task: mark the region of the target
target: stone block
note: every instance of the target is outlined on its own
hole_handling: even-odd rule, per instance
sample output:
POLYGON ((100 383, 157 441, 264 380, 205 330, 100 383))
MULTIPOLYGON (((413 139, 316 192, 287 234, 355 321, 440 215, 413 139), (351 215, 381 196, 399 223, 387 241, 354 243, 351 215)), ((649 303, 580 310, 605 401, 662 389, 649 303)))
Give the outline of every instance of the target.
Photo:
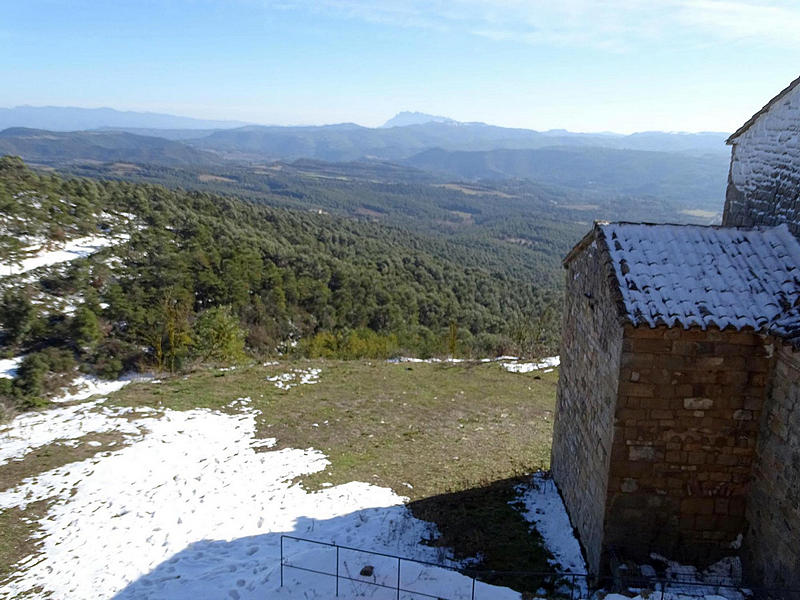
POLYGON ((673 341, 666 339, 653 339, 632 337, 626 338, 623 342, 623 351, 629 351, 640 353, 667 354, 672 351, 673 341))
POLYGON ((711 409, 714 405, 714 400, 710 398, 704 397, 687 397, 683 399, 683 407, 688 410, 706 410, 711 409))
POLYGON ((644 445, 631 445, 629 448, 629 460, 634 461, 646 461, 651 462, 656 459, 656 452, 654 446, 644 445))
POLYGON ((687 453, 687 457, 686 462, 691 465, 703 465, 706 461, 706 453, 699 451, 693 451, 687 453))
POLYGON ((727 515, 729 511, 729 498, 716 498, 714 501, 714 510, 715 514, 720 515, 727 515))
POLYGON ((665 461, 672 463, 681 463, 686 462, 686 453, 678 450, 669 451, 668 449, 665 454, 665 461))
MULTIPOLYGON (((729 357, 728 358, 721 356, 708 356, 704 357, 698 357, 695 361, 694 368, 703 369, 717 369, 725 365, 735 369, 733 359, 729 357)), ((744 360, 741 360, 743 367, 744 360)))
POLYGON ((714 499, 708 498, 697 498, 693 497, 682 499, 680 507, 682 514, 691 515, 712 515, 714 511, 714 499))
POLYGON ((621 382, 619 385, 619 394, 621 395, 633 397, 654 397, 656 390, 655 385, 641 382, 621 382))
POLYGON ((716 517, 712 514, 700 514, 695 517, 695 529, 701 531, 713 531, 716 527, 716 517))

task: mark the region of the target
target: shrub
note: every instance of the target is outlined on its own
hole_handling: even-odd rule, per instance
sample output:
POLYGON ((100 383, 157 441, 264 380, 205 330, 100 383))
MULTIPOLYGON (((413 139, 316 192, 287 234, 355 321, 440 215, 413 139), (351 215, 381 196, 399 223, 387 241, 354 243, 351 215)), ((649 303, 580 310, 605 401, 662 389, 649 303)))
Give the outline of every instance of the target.
POLYGON ((21 292, 12 290, 5 291, 0 306, 0 323, 6 329, 7 341, 11 344, 18 344, 22 342, 31 329, 36 318, 36 312, 29 298, 21 292))
POLYGON ((223 306, 209 309, 203 312, 197 320, 194 326, 194 348, 196 356, 203 361, 211 359, 223 362, 233 362, 244 358, 244 342, 245 336, 237 318, 233 314, 230 306, 223 306))
POLYGON ((73 338, 78 346, 84 349, 92 349, 102 339, 103 335, 97 315, 88 307, 84 304, 77 309, 71 324, 73 338))
POLYGON ((40 399, 47 393, 52 392, 64 382, 63 375, 72 372, 76 367, 76 360, 70 351, 60 348, 50 347, 41 351, 28 354, 20 364, 14 384, 18 394, 24 398, 27 403, 40 399))

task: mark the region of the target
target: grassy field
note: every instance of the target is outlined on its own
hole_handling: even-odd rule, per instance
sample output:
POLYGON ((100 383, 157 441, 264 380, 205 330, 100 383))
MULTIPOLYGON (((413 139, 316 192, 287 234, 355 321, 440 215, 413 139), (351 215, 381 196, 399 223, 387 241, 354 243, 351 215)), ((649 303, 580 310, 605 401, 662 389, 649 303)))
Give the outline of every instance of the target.
MULTIPOLYGON (((108 404, 185 410, 200 407, 224 410, 236 398, 251 397, 251 407, 262 412, 257 418, 258 435, 277 438, 278 447, 315 448, 327 453, 332 465, 324 471, 303 478, 300 483, 310 491, 326 483, 338 484, 358 480, 388 487, 411 499, 410 507, 417 517, 436 522, 442 535, 437 544, 453 547, 458 556, 483 555, 482 568, 502 570, 547 570, 546 556, 538 536, 529 534, 527 524, 511 504, 517 495, 515 489, 529 472, 548 467, 557 372, 514 374, 493 363, 389 363, 381 361, 324 361, 320 360, 240 367, 234 370, 207 369, 153 383, 132 385, 113 395, 108 404), (320 369, 318 383, 282 390, 266 378, 287 373, 307 372, 311 369, 320 369)), ((81 457, 70 455, 76 451, 55 443, 0 471, 0 490, 20 479, 81 457)), ((7 529, 3 546, 26 548, 24 530, 7 529)), ((0 512, 0 525, 11 517, 0 512)), ((0 554, 4 565, 14 557, 0 554)))

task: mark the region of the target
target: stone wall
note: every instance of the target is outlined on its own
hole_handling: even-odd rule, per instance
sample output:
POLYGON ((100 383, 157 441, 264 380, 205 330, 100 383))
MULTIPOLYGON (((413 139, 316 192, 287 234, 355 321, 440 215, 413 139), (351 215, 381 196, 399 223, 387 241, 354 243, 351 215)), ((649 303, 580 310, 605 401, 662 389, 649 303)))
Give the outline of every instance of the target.
POLYGON ((767 388, 771 346, 768 339, 758 333, 670 328, 635 328, 626 324, 621 361, 619 395, 607 497, 605 543, 608 549, 618 549, 621 556, 645 562, 652 550, 670 558, 703 564, 718 560, 745 531, 745 512, 761 412, 767 388))
POLYGON ((750 499, 747 509, 749 528, 745 541, 746 566, 752 579, 770 587, 785 587, 800 589, 800 355, 787 346, 779 346, 776 352, 776 358, 769 396, 764 407, 750 499))
POLYGON ((800 84, 762 115, 743 133, 733 141, 731 166, 723 218, 723 226, 777 225, 785 222, 796 236, 800 236, 800 84))
POLYGON ((554 478, 562 495, 573 526, 577 529, 590 572, 597 573, 600 566, 606 493, 619 372, 619 362, 622 343, 622 331, 607 275, 610 271, 600 264, 600 254, 595 241, 568 263, 561 351, 561 365, 554 426, 551 465, 554 478))

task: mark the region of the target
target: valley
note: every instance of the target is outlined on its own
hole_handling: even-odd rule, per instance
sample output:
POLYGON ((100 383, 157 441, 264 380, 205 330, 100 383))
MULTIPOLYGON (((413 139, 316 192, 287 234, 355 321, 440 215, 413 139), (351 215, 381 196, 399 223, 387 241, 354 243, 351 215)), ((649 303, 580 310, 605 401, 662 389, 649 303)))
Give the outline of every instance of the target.
MULTIPOLYGON (((476 592, 492 598, 569 597, 586 592, 585 565, 557 492, 548 476, 561 324, 562 259, 595 219, 708 223, 715 220, 720 155, 706 151, 707 136, 694 138, 690 149, 654 150, 648 144, 680 143, 679 138, 636 138, 634 150, 612 135, 607 148, 593 147, 596 137, 505 130, 472 124, 453 133, 451 122, 372 129, 354 127, 268 128, 163 133, 159 130, 55 132, 14 128, 0 133, 0 151, 23 155, 0 157, 0 208, 6 218, 0 231, 0 597, 45 596, 187 599, 209 591, 230 599, 327 597, 330 577, 291 568, 330 569, 330 555, 284 535, 398 555, 410 560, 398 582, 411 592, 458 599, 476 592), (509 149, 492 148, 493 139, 514 140, 509 149), (450 138, 451 149, 424 147, 450 138), (121 557, 111 567, 103 557, 121 557)), ((383 598, 369 583, 389 584, 394 572, 373 556, 371 569, 345 583, 349 595, 383 598)), ((367 571, 363 554, 348 550, 338 565, 352 575, 367 571)), ((685 568, 670 564, 659 567, 665 576, 685 568)))

